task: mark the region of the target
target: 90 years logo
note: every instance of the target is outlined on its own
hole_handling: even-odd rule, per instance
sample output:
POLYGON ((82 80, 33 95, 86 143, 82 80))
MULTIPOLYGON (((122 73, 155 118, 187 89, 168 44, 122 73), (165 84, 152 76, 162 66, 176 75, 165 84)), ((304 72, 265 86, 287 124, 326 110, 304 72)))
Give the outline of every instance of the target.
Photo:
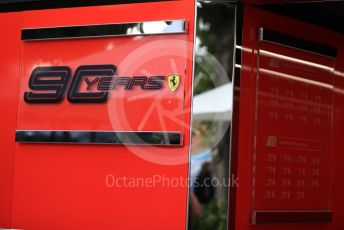
MULTIPOLYGON (((143 90, 158 90, 162 89, 165 76, 142 76, 124 77, 116 76, 117 68, 113 65, 84 65, 77 68, 75 72, 67 93, 67 100, 71 103, 100 103, 108 100, 108 95, 110 90, 115 90, 121 86, 124 90, 133 90, 135 86, 143 90), (86 84, 86 92, 81 92, 80 88, 82 84, 86 84), (95 92, 90 89, 96 88, 95 92)), ((38 67, 33 70, 29 80, 29 88, 33 91, 24 93, 24 99, 26 103, 55 103, 59 102, 63 99, 70 79, 71 69, 66 66, 53 66, 51 67, 38 67)), ((179 75, 175 74, 170 74, 168 77, 168 83, 171 90, 175 91, 178 87, 180 79, 179 75)))

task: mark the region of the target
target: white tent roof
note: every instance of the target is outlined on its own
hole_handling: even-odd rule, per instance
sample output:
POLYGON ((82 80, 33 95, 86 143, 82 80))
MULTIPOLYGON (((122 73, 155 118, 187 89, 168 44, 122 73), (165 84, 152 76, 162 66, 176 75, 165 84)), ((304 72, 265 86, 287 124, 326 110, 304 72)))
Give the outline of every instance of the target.
POLYGON ((232 109, 233 99, 233 90, 232 83, 228 83, 219 87, 201 94, 194 96, 193 103, 193 120, 231 120, 232 109))

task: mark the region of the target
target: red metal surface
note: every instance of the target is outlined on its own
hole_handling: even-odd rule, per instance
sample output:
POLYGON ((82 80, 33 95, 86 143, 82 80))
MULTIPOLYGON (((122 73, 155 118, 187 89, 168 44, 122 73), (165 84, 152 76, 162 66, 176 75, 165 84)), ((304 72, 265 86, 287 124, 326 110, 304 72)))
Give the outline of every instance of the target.
POLYGON ((2 127, 0 130, 0 144, 1 148, 0 155, 0 226, 6 228, 10 228, 10 216, 12 196, 14 157, 14 138, 17 120, 18 81, 20 66, 20 38, 21 18, 19 13, 11 13, 7 14, 0 14, 0 20, 7 23, 1 23, 0 30, 4 32, 0 39, 2 59, 1 59, 0 68, 2 72, 0 88, 0 108, 1 118, 3 122, 2 127))
POLYGON ((317 63, 332 67, 334 60, 303 52, 296 52, 290 49, 276 45, 267 45, 263 42, 259 45, 258 68, 259 77, 258 81, 257 104, 256 136, 254 181, 256 185, 254 189, 255 194, 254 205, 254 210, 329 210, 329 192, 330 178, 329 174, 330 166, 333 101, 333 74, 325 70, 295 62, 294 60, 282 60, 285 56, 297 58, 303 60, 318 59, 311 63, 317 63), (272 55, 277 51, 284 56, 280 58, 272 55))
MULTIPOLYGON (((66 101, 55 105, 27 105, 22 100, 22 93, 27 90, 27 80, 34 66, 41 65, 69 65, 74 72, 77 66, 88 64, 116 64, 140 47, 155 41, 166 47, 172 44, 166 38, 186 42, 193 42, 194 1, 135 4, 50 10, 1 14, 0 20, 9 22, 1 26, 6 35, 0 38, 3 56, 1 64, 3 74, 1 87, 0 106, 4 126, 0 131, 0 141, 2 148, 0 164, 0 227, 34 229, 184 229, 186 224, 187 187, 165 187, 161 184, 156 187, 119 188, 106 186, 106 176, 141 178, 150 178, 155 175, 163 175, 167 178, 187 178, 187 166, 189 134, 184 126, 189 124, 190 95, 183 92, 189 92, 191 87, 192 49, 178 50, 173 54, 176 70, 181 74, 182 84, 176 93, 172 93, 166 88, 147 97, 129 101, 128 98, 138 96, 141 92, 137 88, 132 92, 118 91, 118 97, 111 98, 110 103, 122 105, 112 107, 107 104, 89 105, 71 104, 66 101), (162 147, 144 147, 102 146, 14 144, 14 133, 16 129, 131 130, 154 130, 161 129, 158 111, 154 113, 141 128, 142 111, 146 111, 157 96, 161 96, 159 103, 164 111, 177 111, 175 117, 184 121, 184 125, 171 121, 166 121, 166 130, 182 131, 184 146, 180 148, 162 147), (157 20, 186 19, 189 26, 187 35, 150 36, 139 40, 132 38, 112 38, 81 40, 20 42, 20 28, 27 28, 157 20), (177 158, 186 161, 180 165, 161 165, 146 161, 145 157, 159 158, 162 154, 172 161, 177 158), (120 118, 112 120, 109 108, 120 118)), ((344 222, 343 214, 344 200, 342 196, 344 189, 340 176, 344 174, 342 150, 344 146, 343 128, 344 84, 344 48, 341 42, 344 36, 313 26, 246 6, 244 17, 243 51, 240 104, 240 125, 238 167, 239 187, 237 191, 236 214, 236 229, 342 229, 344 222), (331 98, 326 98, 325 106, 332 104, 332 115, 325 113, 322 117, 327 120, 321 129, 307 130, 300 126, 292 127, 300 138, 309 134, 315 139, 326 139, 322 149, 320 171, 324 172, 319 180, 321 188, 301 202, 276 200, 272 202, 264 200, 265 180, 269 172, 253 170, 255 132, 263 141, 268 135, 267 131, 276 130, 284 135, 291 129, 283 123, 274 123, 260 118, 261 113, 269 113, 270 106, 263 107, 263 112, 258 108, 258 123, 255 119, 257 88, 258 81, 260 91, 271 89, 273 80, 260 72, 261 79, 257 81, 257 59, 254 50, 260 49, 257 33, 259 27, 266 27, 337 47, 339 51, 338 58, 333 61, 274 46, 262 47, 276 53, 335 67, 335 73, 316 71, 320 79, 314 79, 314 74, 306 75, 313 68, 294 73, 288 68, 281 67, 278 71, 289 74, 306 74, 302 78, 333 85, 331 98), (321 225, 285 225, 251 226, 250 213, 256 209, 282 209, 332 209, 334 223, 321 225), (252 198, 254 172, 256 172, 256 195, 264 198, 252 198), (330 116, 332 116, 332 131, 328 135, 329 125, 330 116)), ((169 74, 169 55, 157 60, 153 58, 139 66, 154 74, 169 74)), ((261 56, 259 66, 275 71, 267 58, 261 56)), ((256 170, 269 169, 263 155, 259 160, 256 170)), ((300 94, 304 91, 312 92, 319 88, 305 88, 301 84, 295 87, 300 94)), ((122 74, 136 75, 140 73, 140 69, 132 68, 122 74)), ((267 102, 272 99, 258 97, 258 101, 267 102)), ((265 152, 264 146, 258 146, 257 152, 265 152)), ((313 166, 306 166, 306 171, 313 171, 313 166)), ((151 58, 155 54, 146 54, 151 58)), ((282 167, 284 163, 280 162, 278 166, 282 167)), ((287 89, 283 82, 282 89, 287 89)))
POLYGON ((238 174, 240 185, 237 191, 236 214, 236 229, 341 229, 344 224, 341 210, 344 200, 340 194, 344 189, 340 182, 343 168, 337 163, 343 158, 338 150, 343 148, 343 136, 338 129, 344 125, 341 117, 343 108, 340 101, 343 97, 342 68, 343 46, 338 42, 343 39, 342 35, 284 17, 249 7, 244 9, 243 52, 241 79, 239 142, 238 169, 238 174), (332 224, 286 225, 263 225, 255 226, 251 225, 251 213, 258 210, 281 210, 285 211, 306 210, 310 211, 327 210, 333 210, 333 220, 332 224), (265 44, 258 41, 258 30, 261 26, 274 30, 337 47, 339 53, 338 58, 334 60, 276 45, 265 44), (263 55, 263 50, 305 61, 309 64, 299 63, 294 60, 283 60, 280 56, 272 58, 263 55), (300 146, 307 146, 307 148, 288 148, 282 143, 294 143, 294 139, 303 141, 300 146), (308 63, 315 63, 335 69, 329 70, 323 70, 308 63), (307 103, 307 112, 302 109, 307 103), (284 181, 289 181, 290 185, 285 185, 284 181), (282 174, 285 167, 287 175, 282 174), (288 95, 293 90, 294 96, 288 95), (316 111, 320 106, 321 112, 316 111), (312 140, 305 141, 305 137, 312 140), (302 98, 307 94, 308 98, 302 98), (294 138, 291 142, 289 138, 294 138))
POLYGON ((160 183, 155 186, 127 187, 108 187, 106 183, 107 176, 149 179, 157 175, 163 176, 166 180, 173 178, 186 179, 188 174, 190 107, 190 93, 192 68, 192 51, 193 35, 194 1, 177 1, 170 2, 134 4, 35 11, 0 15, 1 20, 10 22, 1 24, 5 35, 1 39, 3 57, 2 62, 4 79, 2 84, 1 109, 5 122, 1 134, 1 144, 2 148, 1 165, 0 227, 27 229, 181 229, 186 227, 187 193, 187 186, 167 186, 160 183), (72 104, 65 100, 58 104, 26 104, 23 100, 23 93, 28 90, 27 82, 33 69, 38 66, 63 65, 69 66, 74 71, 79 65, 112 64, 119 67, 119 76, 156 75, 166 75, 166 81, 162 90, 151 92, 140 98, 143 93, 139 86, 132 91, 114 90, 108 103, 98 104, 72 104), (124 146, 32 144, 14 144, 15 129, 42 130, 69 130, 160 131, 181 131, 183 136, 183 147, 132 146, 128 148, 124 146), (172 19, 185 19, 188 24, 188 33, 180 35, 163 35, 142 37, 98 38, 79 40, 20 42, 20 28, 31 28, 57 26, 135 22, 172 19), (176 92, 172 92, 167 85, 167 74, 180 73, 181 83, 176 92), (152 104, 155 109, 147 119, 144 116, 152 104), (155 43, 161 46, 161 50, 153 49, 155 43), (13 200, 11 197, 14 165, 13 200), (123 61, 127 64, 125 69, 120 68, 123 61), (161 122, 161 111, 166 115, 161 122), (17 111, 19 111, 18 123, 16 121, 17 111), (133 60, 127 60, 130 53, 133 60))

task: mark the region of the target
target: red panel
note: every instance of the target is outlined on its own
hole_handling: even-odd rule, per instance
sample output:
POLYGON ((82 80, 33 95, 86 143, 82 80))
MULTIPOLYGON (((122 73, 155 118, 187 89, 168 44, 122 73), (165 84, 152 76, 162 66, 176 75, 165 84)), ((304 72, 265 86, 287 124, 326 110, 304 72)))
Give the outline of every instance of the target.
POLYGON ((334 65, 333 59, 294 50, 276 45, 272 46, 261 42, 259 49, 259 55, 257 105, 255 160, 254 178, 255 182, 254 190, 255 194, 254 203, 254 210, 306 210, 320 211, 329 209, 329 191, 331 143, 333 104, 333 74, 326 69, 321 69, 296 62, 299 60, 308 61, 312 58, 314 62, 330 68, 334 65), (296 59, 286 60, 288 56, 296 59), (278 56, 274 52, 278 51, 278 56))
POLYGON ((1 81, 0 88, 0 111, 2 122, 0 133, 0 144, 1 148, 0 155, 0 228, 10 228, 10 217, 11 209, 13 176, 14 160, 14 136, 16 127, 17 117, 18 84, 20 52, 20 38, 21 16, 19 13, 9 13, 7 14, 0 14, 0 21, 5 22, 0 24, 0 29, 2 32, 2 36, 0 37, 1 57, 0 68, 2 72, 0 77, 1 81))
POLYGON ((257 228, 274 229, 341 229, 343 225, 343 198, 340 194, 344 193, 344 188, 340 181, 343 174, 343 168, 339 163, 343 157, 339 149, 343 149, 343 135, 339 130, 343 128, 343 122, 342 115, 343 111, 342 96, 343 84, 342 80, 343 56, 343 49, 339 41, 343 40, 343 36, 311 25, 250 7, 246 7, 244 11, 243 48, 241 79, 238 172, 238 176, 240 183, 237 191, 236 214, 236 229, 253 229, 257 228), (309 211, 328 210, 333 210, 333 224, 270 225, 251 226, 251 213, 256 210, 305 210, 309 211), (335 60, 276 45, 270 45, 258 41, 258 29, 264 27, 305 39, 337 47, 339 54, 335 60), (292 60, 283 59, 282 55, 317 64, 312 66, 292 60), (261 50, 280 55, 274 57, 264 54, 261 50), (319 65, 326 66, 326 70, 319 68, 319 65), (295 97, 292 100, 291 90, 295 97), (306 112, 304 105, 307 101, 306 112))
POLYGON ((342 150, 344 149, 344 118, 343 120, 344 114, 344 47, 342 42, 343 38, 336 40, 340 43, 339 46, 340 50, 336 64, 336 76, 334 80, 334 84, 335 86, 333 102, 334 102, 334 109, 333 120, 334 124, 333 129, 333 149, 332 168, 332 172, 333 178, 331 178, 332 188, 331 194, 332 198, 331 203, 333 212, 333 218, 336 228, 332 229, 339 229, 343 228, 344 224, 343 210, 344 204, 344 195, 343 197, 344 189, 343 181, 344 169, 343 165, 344 159, 344 155, 342 150))
POLYGON ((135 4, 24 12, 23 28, 148 21, 152 20, 185 19, 188 23, 188 34, 172 35, 146 36, 47 41, 23 42, 22 69, 18 129, 53 130, 76 130, 151 131, 180 131, 183 135, 183 147, 177 147, 76 145, 30 144, 17 144, 15 159, 16 163, 13 198, 12 227, 28 229, 182 229, 186 226, 187 186, 169 186, 160 182, 153 186, 107 186, 106 179, 119 178, 146 180, 159 176, 166 180, 174 178, 187 179, 188 168, 190 109, 190 98, 184 98, 185 92, 190 92, 192 68, 192 51, 193 33, 194 1, 174 2, 135 4), (138 87, 131 91, 117 90, 112 93, 109 102, 100 104, 73 104, 64 99, 60 104, 26 104, 22 99, 24 92, 28 91, 27 83, 34 66, 69 66, 73 73, 79 65, 112 64, 118 67, 119 76, 164 75, 177 72, 181 77, 181 84, 176 92, 172 92, 165 81, 163 90, 144 92, 138 87), (153 111, 149 117, 145 116, 152 107, 153 111), (159 116, 163 112, 164 117, 159 116))

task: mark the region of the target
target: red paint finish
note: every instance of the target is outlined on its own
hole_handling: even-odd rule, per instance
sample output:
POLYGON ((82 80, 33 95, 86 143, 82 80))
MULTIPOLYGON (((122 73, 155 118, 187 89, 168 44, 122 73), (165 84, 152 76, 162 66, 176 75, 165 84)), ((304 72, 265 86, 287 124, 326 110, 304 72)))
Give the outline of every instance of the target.
POLYGON ((257 102, 256 139, 254 180, 256 185, 254 189, 255 194, 254 205, 254 210, 329 210, 330 165, 333 104, 333 73, 326 70, 299 63, 295 60, 286 60, 286 56, 306 60, 317 59, 315 63, 319 63, 325 66, 333 66, 333 59, 303 52, 296 52, 288 48, 275 45, 266 45, 263 41, 259 44, 258 69, 258 83, 257 102), (282 57, 274 56, 277 48, 282 57))
POLYGON ((6 56, 2 61, 3 81, 1 92, 1 111, 5 120, 1 135, 2 154, 0 162, 0 227, 7 227, 25 229, 185 229, 187 214, 187 186, 183 184, 172 185, 168 180, 186 180, 188 175, 189 133, 190 118, 192 66, 194 16, 194 1, 175 1, 171 2, 133 4, 34 11, 0 15, 1 20, 10 22, 1 25, 8 36, 0 37, 2 54, 6 56), (69 66, 73 73, 80 65, 111 64, 117 66, 120 76, 162 75, 166 77, 162 90, 143 92, 138 86, 132 91, 126 91, 121 88, 112 92, 108 102, 100 104, 73 104, 68 102, 66 98, 59 104, 26 104, 23 100, 23 94, 28 91, 28 80, 33 69, 38 66, 69 66), (32 130, 161 131, 178 131, 182 133, 183 147, 132 146, 74 145, 40 144, 24 144, 14 143, 15 129, 32 130), (21 28, 28 28, 135 22, 174 19, 186 20, 188 25, 187 34, 104 38, 27 42, 19 40, 21 28), (180 74, 181 82, 178 89, 174 93, 168 88, 167 76, 172 73, 180 74), (128 183, 132 178, 140 180, 136 187, 128 183), (160 180, 154 185, 150 182, 153 178, 160 180), (115 186, 113 178, 121 178, 115 186), (142 185, 144 179, 148 182, 147 186, 142 185))
POLYGON ((340 181, 344 174, 343 167, 337 162, 342 162, 343 136, 342 102, 343 82, 343 46, 338 42, 344 39, 342 35, 284 17, 249 7, 245 7, 244 12, 243 47, 241 82, 238 168, 239 186, 237 190, 236 213, 236 229, 340 229, 344 226, 343 219, 343 199, 342 195, 344 188, 340 181), (333 210, 333 220, 332 224, 270 225, 251 226, 251 212, 260 210, 273 211, 293 210, 318 211, 333 210), (321 43, 330 45, 338 48, 339 56, 335 59, 328 58, 273 44, 269 44, 258 41, 258 31, 259 27, 263 27, 321 43))
POLYGON ((0 131, 0 144, 1 148, 0 155, 0 227, 9 228, 10 226, 10 215, 12 196, 13 179, 14 159, 14 140, 17 120, 18 88, 18 80, 20 68, 20 52, 21 47, 20 42, 21 14, 17 13, 10 13, 6 14, 0 14, 0 21, 5 22, 0 24, 0 30, 4 32, 0 38, 1 50, 1 56, 2 56, 0 64, 1 73, 0 96, 0 111, 2 123, 0 131))
MULTIPOLYGON (((332 173, 333 177, 331 179, 332 186, 331 187, 331 195, 332 199, 331 202, 332 208, 334 212, 333 217, 336 228, 332 229, 342 229, 344 225, 343 211, 344 203, 344 196, 343 198, 344 187, 342 177, 344 174, 344 166, 343 168, 344 156, 343 152, 344 146, 344 118, 343 120, 344 114, 344 74, 343 76, 344 68, 344 46, 341 42, 339 45, 341 51, 338 56, 338 60, 336 63, 336 76, 334 80, 335 87, 333 100, 334 104, 334 109, 333 120, 334 124, 333 131, 333 143, 332 168, 332 173)), ((338 42, 343 41, 342 37, 338 42)))

